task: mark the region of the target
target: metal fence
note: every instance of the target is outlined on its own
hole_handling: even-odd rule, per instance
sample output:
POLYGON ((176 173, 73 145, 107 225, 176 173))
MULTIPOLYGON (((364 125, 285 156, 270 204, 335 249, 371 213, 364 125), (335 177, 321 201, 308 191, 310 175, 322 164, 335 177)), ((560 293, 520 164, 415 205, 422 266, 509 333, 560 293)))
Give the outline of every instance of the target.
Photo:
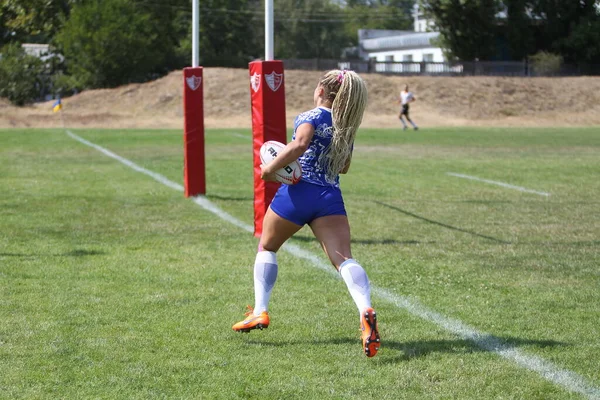
POLYGON ((378 73, 394 75, 454 76, 518 76, 523 77, 532 76, 567 76, 600 75, 600 65, 587 65, 583 67, 566 64, 561 66, 559 70, 549 71, 526 61, 508 62, 496 61, 446 62, 410 62, 350 60, 316 59, 290 59, 283 61, 286 69, 309 70, 347 69, 362 73, 378 73))

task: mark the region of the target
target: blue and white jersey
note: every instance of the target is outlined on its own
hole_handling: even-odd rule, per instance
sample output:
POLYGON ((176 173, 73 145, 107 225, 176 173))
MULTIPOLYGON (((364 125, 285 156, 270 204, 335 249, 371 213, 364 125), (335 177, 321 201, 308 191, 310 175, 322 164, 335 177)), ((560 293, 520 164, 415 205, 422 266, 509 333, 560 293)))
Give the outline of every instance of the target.
POLYGON ((333 129, 331 109, 323 107, 318 107, 300 114, 296 118, 294 122, 294 132, 292 140, 295 140, 296 134, 296 129, 302 124, 309 123, 314 127, 315 133, 308 148, 305 152, 298 160, 302 168, 302 180, 311 183, 323 186, 330 186, 339 187, 339 175, 332 181, 326 181, 327 164, 325 157, 325 153, 331 142, 333 134, 333 129))

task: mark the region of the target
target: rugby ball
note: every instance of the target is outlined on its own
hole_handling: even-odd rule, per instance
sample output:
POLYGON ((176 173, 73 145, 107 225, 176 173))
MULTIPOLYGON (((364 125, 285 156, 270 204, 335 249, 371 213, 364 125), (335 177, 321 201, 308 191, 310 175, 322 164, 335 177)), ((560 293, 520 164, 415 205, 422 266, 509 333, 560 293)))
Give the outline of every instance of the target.
MULTIPOLYGON (((278 182, 290 185, 296 184, 300 181, 302 174, 302 170, 300 165, 296 159, 284 167, 278 170, 274 173, 278 182)), ((274 160, 281 151, 285 148, 285 144, 273 140, 263 143, 260 149, 260 158, 263 165, 267 165, 274 160)))

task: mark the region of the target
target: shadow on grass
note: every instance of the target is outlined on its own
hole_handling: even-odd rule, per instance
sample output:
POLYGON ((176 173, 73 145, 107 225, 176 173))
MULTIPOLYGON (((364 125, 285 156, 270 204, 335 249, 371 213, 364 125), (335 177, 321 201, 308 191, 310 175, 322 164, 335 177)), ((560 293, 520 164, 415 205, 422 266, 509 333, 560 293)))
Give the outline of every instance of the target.
POLYGON ((511 242, 506 241, 493 237, 481 234, 471 231, 456 227, 436 221, 426 218, 410 212, 388 204, 378 201, 374 201, 375 203, 415 218, 436 225, 449 229, 465 233, 503 244, 511 244, 511 242))
POLYGON ((581 247, 589 247, 587 246, 593 247, 600 246, 600 240, 590 240, 588 241, 563 241, 565 242, 558 241, 554 242, 550 241, 539 241, 523 242, 515 243, 521 245, 533 245, 554 246, 558 246, 581 247))
POLYGON ((221 200, 234 201, 254 201, 253 197, 234 197, 218 195, 212 194, 208 195, 205 196, 210 200, 213 199, 221 200))
POLYGON ((92 250, 76 249, 71 251, 63 253, 57 254, 40 254, 32 253, 28 254, 24 253, 0 253, 0 257, 6 257, 27 258, 50 257, 81 257, 90 256, 103 255, 107 253, 103 251, 92 250))
MULTIPOLYGON (((421 241, 411 240, 400 241, 391 239, 382 239, 378 240, 366 239, 351 239, 351 244, 365 244, 369 245, 380 244, 392 244, 407 245, 428 244, 432 244, 436 241, 429 241, 425 242, 421 241)), ((299 241, 308 243, 313 242, 317 243, 317 239, 312 236, 293 236, 293 239, 299 241)))
MULTIPOLYGON (((382 346, 380 354, 386 356, 381 358, 381 363, 396 363, 413 359, 424 357, 430 354, 442 353, 465 354, 498 351, 504 351, 524 346, 534 346, 538 348, 561 346, 567 346, 567 343, 550 340, 523 339, 512 337, 501 338, 488 335, 474 341, 466 339, 442 340, 428 340, 403 342, 391 340, 386 340, 382 336, 382 346)), ((292 340, 275 342, 266 340, 248 339, 246 343, 250 345, 271 347, 308 346, 320 346, 343 345, 360 346, 360 339, 344 337, 321 340, 292 340)))
POLYGON ((387 341, 382 345, 386 348, 396 350, 402 354, 390 359, 382 362, 392 362, 407 361, 416 358, 424 357, 430 354, 437 353, 451 353, 462 354, 498 351, 504 351, 524 346, 534 346, 540 348, 560 346, 566 346, 566 343, 550 340, 523 339, 512 337, 503 338, 487 335, 475 341, 466 339, 444 340, 429 340, 404 342, 392 341, 387 341))
POLYGON ((513 201, 505 200, 470 200, 468 199, 466 200, 451 201, 447 203, 458 203, 479 204, 484 204, 488 205, 493 204, 509 204, 514 203, 513 201))
POLYGON ((245 342, 250 345, 272 347, 279 347, 300 346, 304 347, 308 345, 317 346, 325 346, 338 345, 353 344, 355 345, 360 343, 360 339, 357 337, 353 338, 345 337, 339 338, 322 339, 306 340, 290 340, 274 341, 255 339, 249 339, 245 342))

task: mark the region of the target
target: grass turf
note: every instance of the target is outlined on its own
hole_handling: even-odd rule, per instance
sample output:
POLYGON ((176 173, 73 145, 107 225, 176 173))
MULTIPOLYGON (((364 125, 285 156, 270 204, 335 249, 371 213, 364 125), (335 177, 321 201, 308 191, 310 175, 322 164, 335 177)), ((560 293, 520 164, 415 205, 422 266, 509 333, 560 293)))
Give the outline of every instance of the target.
MULTIPOLYGON (((288 253, 279 253, 280 271, 270 307, 272 323, 268 330, 243 335, 231 332, 231 325, 243 317, 243 306, 253 303, 252 266, 257 241, 251 234, 205 211, 177 192, 69 138, 62 130, 0 130, 0 371, 0 398, 216 398, 390 398, 576 398, 580 396, 402 309, 375 295, 373 299, 379 314, 383 348, 375 359, 366 359, 360 350, 357 312, 341 280, 288 253)), ((596 388, 600 387, 600 270, 600 200, 600 130, 599 129, 438 129, 417 131, 361 130, 351 170, 341 179, 353 235, 353 254, 366 268, 373 286, 418 301, 428 308, 494 336, 510 346, 577 373, 596 388), (450 176, 450 171, 551 193, 546 197, 450 176)), ((251 133, 243 130, 209 130, 207 134, 207 198, 240 221, 252 226, 251 133)), ((78 130, 73 132, 173 181, 182 181, 182 140, 180 131, 145 130, 78 130)), ((303 229, 291 242, 324 258, 308 229, 303 229)))

